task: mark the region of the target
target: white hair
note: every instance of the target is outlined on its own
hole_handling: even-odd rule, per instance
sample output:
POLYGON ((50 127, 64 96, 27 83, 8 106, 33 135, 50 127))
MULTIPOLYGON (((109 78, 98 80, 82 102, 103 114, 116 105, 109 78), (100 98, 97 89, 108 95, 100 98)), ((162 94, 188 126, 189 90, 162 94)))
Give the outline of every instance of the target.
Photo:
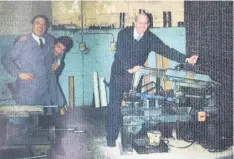
POLYGON ((149 23, 149 18, 147 14, 145 13, 140 13, 136 16, 135 21, 136 23, 139 18, 139 16, 141 16, 142 15, 147 17, 147 23, 149 23))

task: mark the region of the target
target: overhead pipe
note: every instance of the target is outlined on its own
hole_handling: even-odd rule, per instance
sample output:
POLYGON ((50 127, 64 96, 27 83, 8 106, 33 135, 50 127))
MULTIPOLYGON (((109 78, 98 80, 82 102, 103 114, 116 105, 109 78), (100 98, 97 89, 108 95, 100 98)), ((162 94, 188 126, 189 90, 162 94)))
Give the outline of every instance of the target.
POLYGON ((114 35, 111 33, 97 33, 87 32, 83 32, 83 34, 104 34, 111 35, 114 42, 114 35))
POLYGON ((83 32, 84 34, 83 29, 83 4, 82 0, 81 1, 81 32, 82 30, 81 38, 81 42, 79 44, 80 51, 86 51, 87 49, 86 44, 83 40, 83 32))
POLYGON ((86 32, 82 32, 82 34, 90 35, 95 34, 109 35, 113 36, 112 37, 111 46, 111 51, 115 51, 116 49, 116 42, 114 40, 114 35, 111 33, 96 33, 86 32))

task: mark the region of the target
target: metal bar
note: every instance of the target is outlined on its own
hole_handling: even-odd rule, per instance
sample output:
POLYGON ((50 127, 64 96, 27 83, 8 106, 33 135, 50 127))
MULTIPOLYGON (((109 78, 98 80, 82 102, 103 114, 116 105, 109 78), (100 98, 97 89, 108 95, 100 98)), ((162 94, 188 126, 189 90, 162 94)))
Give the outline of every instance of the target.
POLYGON ((74 108, 75 103, 74 92, 74 76, 69 76, 69 106, 72 108, 74 108))
POLYGON ((17 146, 13 145, 12 146, 10 145, 8 146, 0 146, 0 150, 4 150, 15 149, 22 149, 26 148, 26 145, 21 145, 17 146))
POLYGON ((55 105, 50 105, 48 106, 43 106, 41 107, 50 108, 57 108, 59 106, 55 105))
POLYGON ((86 131, 80 130, 75 130, 74 133, 84 133, 86 131))
POLYGON ((153 81, 150 82, 145 84, 140 87, 145 87, 151 84, 152 84, 156 85, 157 84, 153 81))
POLYGON ((193 95, 185 95, 185 97, 196 98, 205 98, 203 96, 193 95))
POLYGON ((100 33, 88 32, 83 32, 82 34, 90 35, 95 34, 100 34, 107 35, 111 35, 114 42, 114 35, 111 33, 102 33, 98 32, 100 33))
POLYGON ((22 158, 17 158, 20 159, 34 159, 43 158, 47 158, 47 155, 41 155, 39 156, 30 157, 22 158))

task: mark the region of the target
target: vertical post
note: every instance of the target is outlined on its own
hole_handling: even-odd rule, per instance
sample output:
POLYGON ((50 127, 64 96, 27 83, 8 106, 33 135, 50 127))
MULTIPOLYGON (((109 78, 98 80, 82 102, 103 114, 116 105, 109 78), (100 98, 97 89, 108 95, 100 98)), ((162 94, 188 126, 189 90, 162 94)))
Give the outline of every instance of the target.
POLYGON ((167 21, 168 27, 172 27, 172 18, 170 10, 168 13, 167 11, 167 19, 168 17, 167 21))
POLYGON ((149 18, 150 26, 148 27, 153 28, 153 15, 150 13, 148 14, 149 18))
POLYGON ((75 101, 74 95, 75 97, 74 88, 74 76, 69 76, 69 106, 73 109, 74 109, 75 101))
POLYGON ((94 94, 95 108, 101 107, 100 106, 100 102, 99 87, 99 83, 98 74, 99 73, 95 72, 93 74, 93 80, 94 84, 93 82, 94 86, 94 94))
POLYGON ((122 12, 120 12, 120 27, 118 28, 122 28, 122 12))
POLYGON ((126 27, 125 26, 125 12, 123 12, 122 15, 122 28, 126 27))
POLYGON ((167 16, 166 12, 163 12, 163 27, 167 27, 167 16))
POLYGON ((99 88, 100 94, 99 92, 100 95, 101 107, 107 106, 107 100, 106 91, 105 82, 104 84, 105 78, 104 77, 100 77, 99 84, 99 88))

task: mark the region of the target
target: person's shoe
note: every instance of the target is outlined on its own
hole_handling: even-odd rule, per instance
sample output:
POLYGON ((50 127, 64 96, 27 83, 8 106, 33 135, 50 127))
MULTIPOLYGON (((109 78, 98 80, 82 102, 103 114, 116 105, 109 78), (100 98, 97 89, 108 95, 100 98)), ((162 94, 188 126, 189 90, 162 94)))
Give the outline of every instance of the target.
POLYGON ((114 141, 107 141, 107 146, 110 147, 116 147, 116 142, 114 141))

